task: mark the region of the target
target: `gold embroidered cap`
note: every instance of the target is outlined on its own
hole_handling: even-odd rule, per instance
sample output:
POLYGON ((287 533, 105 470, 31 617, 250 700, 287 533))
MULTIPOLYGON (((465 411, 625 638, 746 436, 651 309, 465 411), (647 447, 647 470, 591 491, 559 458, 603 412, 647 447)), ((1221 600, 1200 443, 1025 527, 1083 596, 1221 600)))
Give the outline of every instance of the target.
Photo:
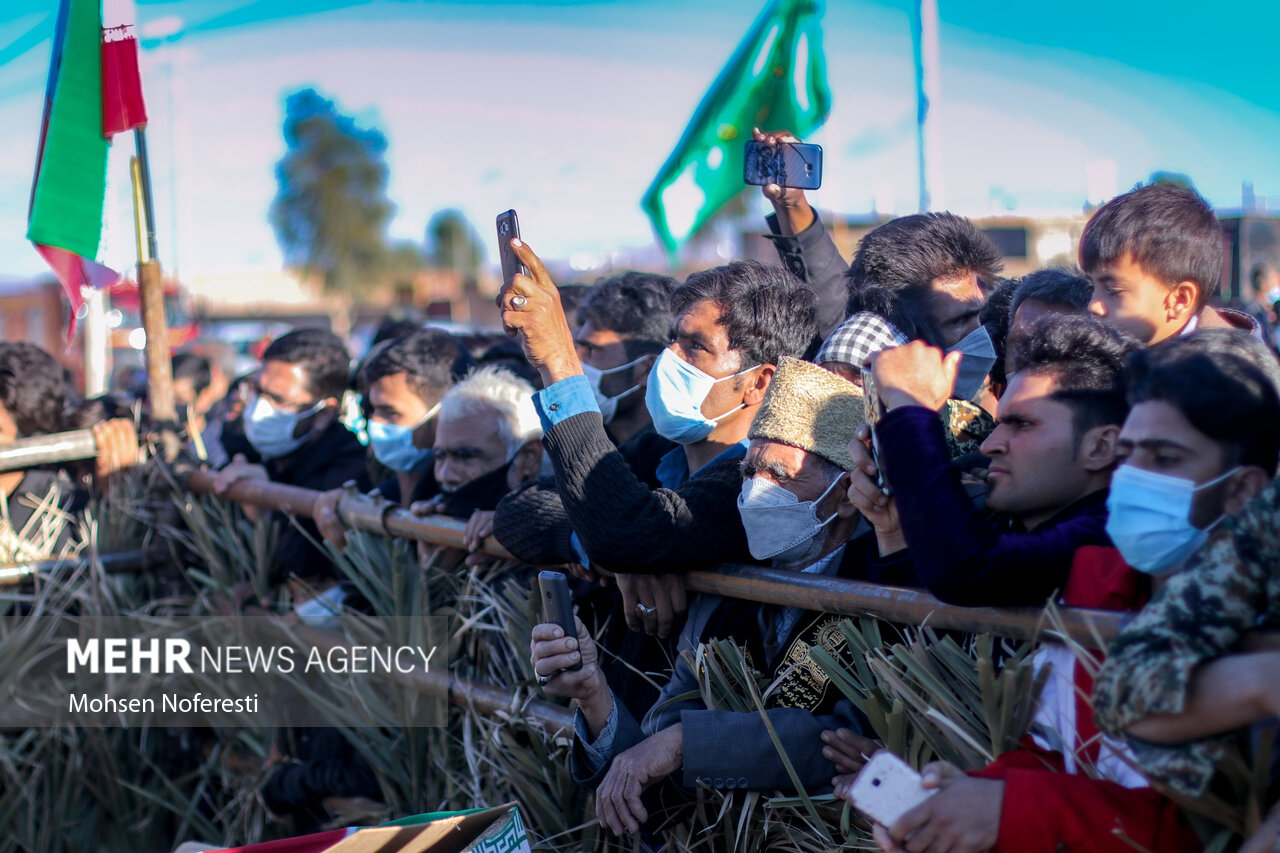
POLYGON ((821 456, 844 470, 852 470, 854 466, 846 448, 865 419, 865 406, 861 390, 845 379, 814 364, 785 356, 781 361, 749 430, 748 437, 778 441, 821 456))

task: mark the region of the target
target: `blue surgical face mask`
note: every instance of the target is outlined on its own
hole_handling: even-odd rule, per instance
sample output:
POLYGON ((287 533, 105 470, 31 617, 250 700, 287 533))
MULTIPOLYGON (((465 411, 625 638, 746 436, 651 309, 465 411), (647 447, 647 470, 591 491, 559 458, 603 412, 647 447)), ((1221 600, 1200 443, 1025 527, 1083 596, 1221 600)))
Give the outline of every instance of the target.
POLYGON ((303 412, 282 412, 260 395, 256 395, 250 401, 243 415, 245 436, 256 451, 265 459, 274 459, 286 456, 295 451, 305 442, 308 436, 295 437, 296 427, 303 419, 320 411, 325 403, 321 400, 303 412))
POLYGON ((616 414, 619 401, 639 389, 640 385, 635 385, 619 394, 611 397, 605 395, 601 388, 602 381, 605 376, 631 369, 643 359, 643 357, 616 367, 602 370, 585 363, 581 364, 583 372, 590 384, 598 406, 606 424, 610 423, 616 414))
POLYGON ((984 325, 980 325, 975 330, 947 349, 947 353, 956 352, 962 353, 963 357, 959 366, 953 396, 967 400, 972 400, 977 397, 997 358, 995 347, 984 325))
POLYGON ((367 425, 371 447, 377 460, 391 471, 418 474, 426 470, 432 463, 432 452, 430 448, 419 448, 414 443, 414 433, 438 413, 441 404, 436 404, 417 422, 411 425, 393 425, 371 419, 367 425))
POLYGON ((1106 532, 1127 563, 1136 569, 1155 576, 1167 575, 1179 569, 1193 552, 1207 541, 1211 529, 1221 518, 1205 529, 1197 528, 1189 520, 1195 493, 1223 481, 1239 468, 1234 468, 1197 487, 1193 481, 1144 470, 1131 465, 1122 465, 1113 474, 1107 503, 1108 513, 1106 532))
POLYGON ((645 399, 656 433, 680 445, 690 445, 705 439, 722 419, 742 408, 746 404, 741 404, 713 418, 706 418, 701 411, 701 406, 715 384, 737 377, 759 366, 748 368, 717 380, 682 359, 671 348, 662 352, 650 372, 645 399))
POLYGON ((737 503, 752 556, 759 560, 770 559, 785 565, 808 565, 820 552, 824 541, 823 530, 836 516, 834 512, 823 521, 817 518, 818 507, 844 475, 838 475, 817 499, 802 502, 790 491, 763 477, 752 477, 744 480, 737 503))

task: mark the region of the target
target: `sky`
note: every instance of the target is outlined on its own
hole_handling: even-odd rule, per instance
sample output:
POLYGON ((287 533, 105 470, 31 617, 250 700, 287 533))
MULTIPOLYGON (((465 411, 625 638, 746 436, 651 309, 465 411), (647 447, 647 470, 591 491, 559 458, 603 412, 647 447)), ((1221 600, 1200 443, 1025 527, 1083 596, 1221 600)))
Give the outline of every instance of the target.
MULTIPOLYGON (((283 153, 283 102, 288 93, 311 86, 387 137, 394 238, 421 241, 431 213, 450 206, 462 209, 489 243, 495 214, 516 207, 526 240, 545 257, 593 260, 617 249, 654 247, 653 231, 638 204, 706 90, 763 5, 763 0, 567 0, 559 2, 435 2, 431 0, 137 0, 161 261, 187 276, 279 268, 282 260, 266 215, 276 190, 274 166, 283 153)), ((988 0, 940 0, 941 98, 936 107, 943 151, 937 201, 962 214, 1073 212, 1094 195, 1123 191, 1159 170, 1182 172, 1220 210, 1240 207, 1243 181, 1280 209, 1280 95, 1273 56, 1280 36, 1280 4, 1255 0, 1208 12, 1203 4, 1141 0, 1078 0, 1070 5, 988 0)), ((810 195, 819 209, 853 214, 914 212, 917 193, 913 64, 908 0, 827 0, 822 27, 833 106, 827 123, 809 139, 824 146, 824 186, 810 195)), ((0 25, 0 275, 41 274, 43 265, 23 236, 57 0, 4 0, 0 25)), ((131 141, 121 138, 112 153, 102 261, 125 268, 134 248, 126 167, 131 141)))

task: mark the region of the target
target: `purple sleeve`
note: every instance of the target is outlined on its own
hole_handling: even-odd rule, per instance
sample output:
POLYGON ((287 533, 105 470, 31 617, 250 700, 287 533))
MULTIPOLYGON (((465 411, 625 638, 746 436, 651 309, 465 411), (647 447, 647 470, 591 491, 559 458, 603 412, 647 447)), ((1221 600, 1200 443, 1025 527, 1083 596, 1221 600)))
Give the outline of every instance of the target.
POLYGON ((939 415, 921 406, 899 407, 886 415, 877 428, 885 471, 897 500, 900 519, 918 581, 944 602, 974 606, 1041 605, 1065 584, 1076 549, 1087 544, 1110 544, 1105 533, 1105 512, 1089 511, 1025 532, 1012 531, 986 511, 976 508, 963 488, 960 472, 951 464, 939 415))

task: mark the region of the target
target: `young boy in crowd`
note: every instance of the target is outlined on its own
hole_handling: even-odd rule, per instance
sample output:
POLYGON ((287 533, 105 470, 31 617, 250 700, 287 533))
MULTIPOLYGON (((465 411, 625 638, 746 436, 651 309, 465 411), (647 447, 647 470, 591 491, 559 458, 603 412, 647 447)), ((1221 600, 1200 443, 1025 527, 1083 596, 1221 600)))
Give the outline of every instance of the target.
POLYGON ((1217 290, 1223 267, 1223 235, 1220 223, 1208 203, 1193 190, 1168 184, 1142 186, 1107 202, 1092 217, 1081 234, 1079 262, 1093 284, 1093 299, 1088 308, 1093 314, 1149 345, 1202 328, 1239 328, 1258 334, 1258 324, 1244 312, 1211 307, 1208 303, 1217 290))

